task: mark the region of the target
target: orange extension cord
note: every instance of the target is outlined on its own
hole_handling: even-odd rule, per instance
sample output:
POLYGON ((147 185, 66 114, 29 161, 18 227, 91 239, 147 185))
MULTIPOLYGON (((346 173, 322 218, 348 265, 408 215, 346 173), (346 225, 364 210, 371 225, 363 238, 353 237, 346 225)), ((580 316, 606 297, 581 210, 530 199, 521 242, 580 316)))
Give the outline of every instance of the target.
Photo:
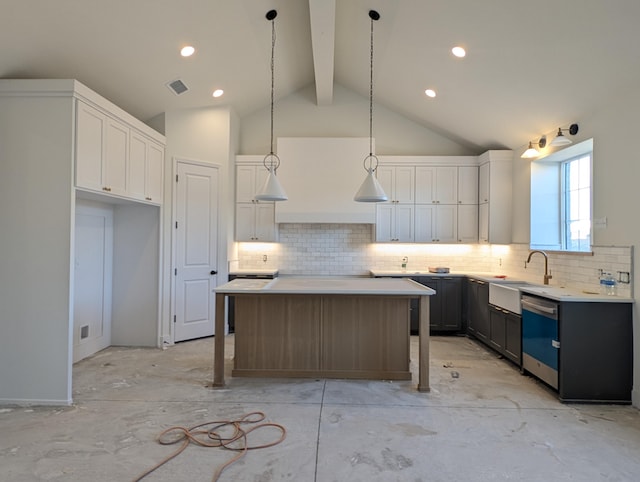
POLYGON ((274 423, 260 423, 267 417, 263 412, 258 411, 245 414, 239 420, 210 421, 189 428, 180 426, 171 427, 161 432, 157 439, 161 445, 171 445, 182 442, 181 446, 175 451, 160 462, 136 478, 133 482, 138 482, 180 454, 192 443, 205 447, 219 447, 238 452, 234 457, 217 468, 213 475, 212 481, 216 482, 225 468, 239 460, 250 450, 270 447, 278 444, 286 438, 286 430, 284 426, 274 423), (247 438, 248 434, 254 431, 266 427, 274 427, 280 431, 280 437, 275 441, 259 445, 249 446, 247 438), (233 434, 226 438, 221 436, 217 431, 226 427, 233 427, 233 434), (241 428, 242 424, 258 424, 246 429, 241 428))

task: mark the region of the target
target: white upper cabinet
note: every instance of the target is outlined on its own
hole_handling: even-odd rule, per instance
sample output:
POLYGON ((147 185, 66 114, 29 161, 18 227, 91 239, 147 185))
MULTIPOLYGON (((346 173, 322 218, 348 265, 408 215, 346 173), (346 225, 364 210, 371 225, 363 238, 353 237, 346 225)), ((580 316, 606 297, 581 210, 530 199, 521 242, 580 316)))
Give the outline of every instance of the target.
POLYGON ((162 199, 163 183, 164 148, 142 135, 132 131, 130 135, 129 150, 129 160, 128 195, 133 198, 153 203, 161 203, 162 199))
POLYGON ((415 167, 411 166, 386 166, 378 166, 376 171, 378 179, 384 191, 388 198, 387 202, 398 203, 415 203, 415 167))
POLYGON ((264 183, 268 174, 267 170, 262 163, 258 165, 238 165, 236 169, 236 202, 256 202, 255 196, 264 183))
POLYGON ((249 241, 272 242, 277 240, 277 226, 275 222, 275 202, 259 201, 255 199, 255 195, 265 182, 268 172, 262 163, 256 158, 253 163, 236 164, 236 202, 235 241, 249 241))
POLYGON ((76 150, 76 185, 89 189, 100 191, 105 187, 105 183, 103 179, 103 165, 106 127, 107 118, 104 114, 82 102, 77 102, 77 111, 76 150))
POLYGON ((478 235, 479 243, 506 244, 511 244, 512 210, 512 167, 513 151, 488 151, 480 156, 479 181, 479 202, 478 235))
POLYGON ((112 194, 127 196, 127 179, 128 163, 129 141, 129 128, 126 126, 108 117, 106 125, 105 146, 105 154, 103 166, 105 190, 112 194))
POLYGON ((479 179, 478 167, 474 166, 458 166, 458 184, 457 195, 459 204, 467 205, 478 204, 478 190, 479 184, 478 177, 479 179))
POLYGON ((454 204, 441 205, 433 204, 416 204, 415 209, 415 242, 430 243, 443 243, 452 244, 458 242, 457 232, 458 230, 458 206, 454 204))
POLYGON ((395 203, 391 204, 385 203, 381 203, 377 206, 376 215, 376 242, 414 242, 414 204, 403 204, 395 203))
POLYGON ((458 217, 457 226, 457 243, 477 243, 479 234, 478 226, 478 220, 479 212, 477 204, 461 204, 458 206, 457 219, 458 217))
POLYGON ((490 166, 488 162, 483 163, 479 168, 478 193, 478 203, 480 204, 489 202, 490 196, 490 186, 489 182, 490 166))
POLYGON ((422 204, 458 204, 458 166, 420 166, 416 168, 416 202, 422 204))
POLYGON ((76 133, 76 187, 133 200, 161 204, 164 166, 164 146, 152 140, 130 125, 78 99, 77 104, 76 133))

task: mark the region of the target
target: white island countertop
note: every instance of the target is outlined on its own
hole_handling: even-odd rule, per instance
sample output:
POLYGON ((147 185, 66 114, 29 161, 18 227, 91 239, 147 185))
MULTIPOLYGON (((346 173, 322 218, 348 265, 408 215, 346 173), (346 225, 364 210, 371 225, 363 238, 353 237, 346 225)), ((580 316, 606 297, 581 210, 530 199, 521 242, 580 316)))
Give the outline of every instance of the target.
POLYGON ((435 294, 434 290, 409 279, 397 278, 370 278, 358 277, 354 278, 346 277, 320 278, 290 277, 281 277, 273 279, 236 279, 215 288, 214 292, 222 294, 332 294, 422 296, 435 294))

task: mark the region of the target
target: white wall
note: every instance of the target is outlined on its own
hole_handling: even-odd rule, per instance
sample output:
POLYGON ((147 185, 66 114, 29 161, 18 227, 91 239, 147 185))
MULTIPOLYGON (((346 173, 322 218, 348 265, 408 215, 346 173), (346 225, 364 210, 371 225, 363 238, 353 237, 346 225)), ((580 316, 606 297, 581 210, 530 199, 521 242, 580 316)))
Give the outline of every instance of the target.
MULTIPOLYGON (((274 138, 283 137, 369 137, 369 99, 358 95, 336 83, 334 87, 333 104, 326 106, 318 106, 315 102, 315 88, 312 84, 274 103, 274 138)), ((474 155, 478 154, 378 104, 374 104, 373 136, 376 140, 376 155, 474 155)), ((243 117, 238 154, 265 154, 269 152, 270 138, 270 107, 266 105, 264 109, 243 117)))
POLYGON ((238 142, 238 121, 236 115, 232 110, 224 108, 200 108, 169 111, 164 114, 164 129, 167 138, 165 167, 164 232, 163 236, 165 272, 163 278, 163 299, 161 331, 165 340, 169 339, 172 328, 170 318, 171 283, 172 233, 172 212, 175 181, 175 160, 179 159, 203 162, 218 166, 221 183, 219 223, 218 283, 226 282, 228 275, 228 249, 232 245, 234 202, 234 169, 232 169, 238 142))
MULTIPOLYGON (((640 160, 637 151, 636 139, 640 106, 640 99, 635 89, 615 92, 597 111, 587 113, 581 118, 569 119, 567 123, 578 122, 580 130, 577 136, 571 138, 575 143, 592 137, 594 142, 593 165, 593 218, 607 218, 607 227, 593 230, 593 244, 597 246, 630 246, 634 249, 640 242, 640 225, 637 221, 637 207, 640 203, 640 191, 637 186, 640 179, 640 160)), ((530 187, 529 162, 519 157, 526 145, 515 151, 513 192, 519 194, 514 200, 513 227, 513 242, 529 243, 529 207, 530 187)), ((633 403, 640 408, 640 306, 640 293, 634 289, 636 303, 634 307, 634 380, 633 403)), ((632 256, 633 260, 632 274, 640 272, 640 262, 636 256, 632 256)), ((547 133, 547 139, 552 139, 555 131, 547 133)))
POLYGON ((0 176, 0 296, 0 403, 12 403, 67 404, 71 402, 72 325, 71 318, 72 295, 70 289, 73 217, 75 197, 72 186, 73 166, 74 103, 71 97, 12 98, 0 96, 0 158, 2 169, 0 176))

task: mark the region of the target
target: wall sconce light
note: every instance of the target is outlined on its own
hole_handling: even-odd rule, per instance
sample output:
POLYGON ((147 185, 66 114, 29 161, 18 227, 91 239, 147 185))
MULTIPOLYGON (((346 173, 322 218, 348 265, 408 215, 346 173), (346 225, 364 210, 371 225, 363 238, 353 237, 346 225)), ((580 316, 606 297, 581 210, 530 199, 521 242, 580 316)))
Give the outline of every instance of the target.
POLYGON ((559 128, 556 137, 551 141, 549 145, 553 147, 564 146, 573 143, 570 139, 563 134, 563 131, 568 131, 570 135, 576 135, 579 129, 579 125, 574 123, 569 126, 569 128, 559 128))
POLYGON ((540 152, 533 146, 535 145, 543 149, 546 145, 546 137, 543 135, 537 143, 530 141, 527 150, 520 157, 527 159, 536 157, 540 155, 540 152))

